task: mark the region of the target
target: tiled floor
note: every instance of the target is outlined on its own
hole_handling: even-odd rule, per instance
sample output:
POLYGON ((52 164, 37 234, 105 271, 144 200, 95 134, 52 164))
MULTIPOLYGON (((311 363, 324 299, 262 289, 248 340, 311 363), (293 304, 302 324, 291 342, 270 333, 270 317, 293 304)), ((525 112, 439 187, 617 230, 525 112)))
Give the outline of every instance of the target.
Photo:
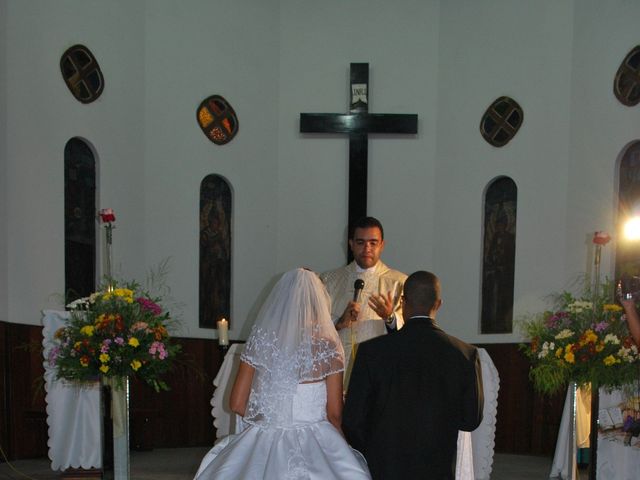
MULTIPOLYGON (((181 448, 179 449, 158 449, 146 452, 132 452, 131 461, 131 480, 183 480, 192 479, 201 459, 209 448, 181 448)), ((491 480, 542 480, 548 478, 552 458, 546 457, 519 455, 495 454, 491 480)), ((17 460, 11 464, 17 471, 12 470, 6 463, 0 463, 0 480, 22 480, 26 479, 43 480, 50 480, 59 479, 59 473, 51 471, 48 459, 17 460)))

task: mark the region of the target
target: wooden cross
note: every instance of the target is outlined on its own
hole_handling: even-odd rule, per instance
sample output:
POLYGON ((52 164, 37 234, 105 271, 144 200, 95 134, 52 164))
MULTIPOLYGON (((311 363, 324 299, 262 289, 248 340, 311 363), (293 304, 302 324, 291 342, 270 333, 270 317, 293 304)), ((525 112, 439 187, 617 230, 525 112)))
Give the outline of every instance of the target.
POLYGON ((329 113, 300 113, 300 133, 344 133, 349 135, 349 183, 348 206, 348 221, 350 226, 356 219, 367 216, 368 152, 368 133, 401 134, 417 134, 417 114, 373 114, 368 112, 368 89, 369 63, 350 63, 350 93, 351 97, 349 114, 329 113))

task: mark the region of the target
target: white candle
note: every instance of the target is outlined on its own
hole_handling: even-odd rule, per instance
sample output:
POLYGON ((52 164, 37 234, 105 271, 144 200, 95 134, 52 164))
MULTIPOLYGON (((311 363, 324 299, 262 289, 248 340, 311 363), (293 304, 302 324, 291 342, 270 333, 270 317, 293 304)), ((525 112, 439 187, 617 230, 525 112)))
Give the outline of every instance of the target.
POLYGON ((219 345, 224 346, 229 345, 228 326, 228 321, 224 318, 218 321, 217 320, 218 335, 219 345))

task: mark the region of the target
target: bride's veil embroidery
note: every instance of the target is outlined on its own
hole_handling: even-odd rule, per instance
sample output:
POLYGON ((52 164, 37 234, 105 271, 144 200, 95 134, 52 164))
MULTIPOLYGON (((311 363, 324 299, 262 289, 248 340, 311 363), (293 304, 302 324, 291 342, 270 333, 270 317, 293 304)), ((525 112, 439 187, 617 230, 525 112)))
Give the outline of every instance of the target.
POLYGON ((293 397, 299 383, 318 381, 329 375, 344 370, 344 351, 330 316, 330 298, 322 283, 315 273, 304 269, 297 269, 285 273, 275 286, 258 314, 241 358, 256 369, 245 415, 245 422, 261 425, 287 425, 291 423, 293 397))

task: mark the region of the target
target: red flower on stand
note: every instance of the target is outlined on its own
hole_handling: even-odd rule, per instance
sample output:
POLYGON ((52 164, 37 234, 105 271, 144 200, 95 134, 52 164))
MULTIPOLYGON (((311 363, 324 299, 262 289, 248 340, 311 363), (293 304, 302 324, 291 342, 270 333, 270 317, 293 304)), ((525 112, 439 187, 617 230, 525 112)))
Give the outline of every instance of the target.
POLYGON ((99 213, 101 220, 104 223, 110 223, 115 221, 115 215, 114 210, 110 208, 100 209, 99 213))
POLYGON ((594 244, 602 246, 607 244, 611 240, 611 236, 606 232, 602 231, 596 231, 594 234, 593 238, 593 242, 594 244))

